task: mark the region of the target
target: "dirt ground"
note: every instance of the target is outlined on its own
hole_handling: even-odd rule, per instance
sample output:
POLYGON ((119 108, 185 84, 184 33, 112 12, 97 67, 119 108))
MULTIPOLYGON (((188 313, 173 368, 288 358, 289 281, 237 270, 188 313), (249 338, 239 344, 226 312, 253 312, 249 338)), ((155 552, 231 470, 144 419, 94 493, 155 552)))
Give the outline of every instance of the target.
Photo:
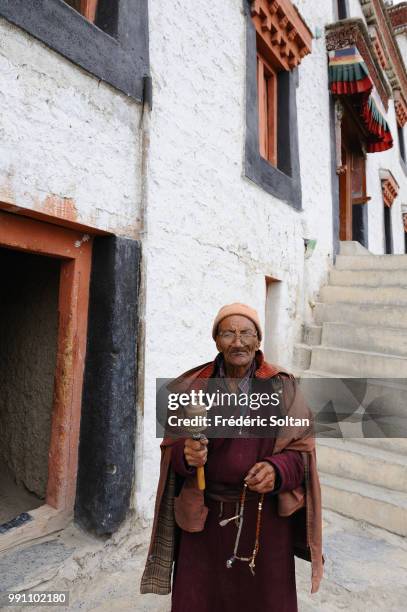
MULTIPOLYGON (((334 612, 346 609, 355 612, 401 612, 406 610, 407 592, 407 539, 328 511, 324 512, 324 536, 325 576, 318 594, 310 596, 310 565, 303 561, 296 561, 298 599, 300 612, 322 611, 334 612)), ((119 549, 102 563, 94 556, 94 570, 88 559, 86 569, 80 578, 73 570, 74 560, 68 559, 63 570, 54 570, 54 575, 45 576, 32 588, 48 590, 69 589, 70 599, 69 608, 52 608, 56 610, 83 610, 97 612, 170 612, 170 597, 139 594, 139 581, 146 554, 145 543, 134 547, 125 560, 121 560, 119 549)), ((52 609, 48 607, 39 607, 42 611, 52 609)), ((10 607, 5 610, 22 610, 10 607)))

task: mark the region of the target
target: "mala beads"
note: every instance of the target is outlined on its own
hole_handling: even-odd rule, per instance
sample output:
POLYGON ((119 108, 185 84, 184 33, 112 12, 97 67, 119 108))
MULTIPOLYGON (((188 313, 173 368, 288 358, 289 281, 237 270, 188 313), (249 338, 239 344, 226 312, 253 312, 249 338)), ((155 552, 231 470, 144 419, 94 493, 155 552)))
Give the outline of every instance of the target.
POLYGON ((220 526, 224 527, 232 520, 237 520, 238 530, 236 536, 234 547, 233 554, 226 562, 226 566, 228 569, 232 568, 234 562, 237 560, 248 562, 250 570, 253 576, 255 575, 255 560, 259 550, 259 541, 262 511, 264 499, 264 493, 259 498, 256 524, 255 541, 253 551, 251 557, 245 557, 237 555, 241 533, 243 525, 245 500, 246 500, 247 483, 245 483, 242 490, 240 502, 239 512, 234 516, 219 522, 220 526))

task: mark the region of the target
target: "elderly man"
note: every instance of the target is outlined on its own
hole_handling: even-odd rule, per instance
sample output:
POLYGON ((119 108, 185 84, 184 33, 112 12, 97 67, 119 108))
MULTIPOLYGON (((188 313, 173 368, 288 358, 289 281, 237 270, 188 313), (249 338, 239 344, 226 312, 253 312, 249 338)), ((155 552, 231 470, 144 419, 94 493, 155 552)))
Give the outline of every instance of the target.
MULTIPOLYGON (((322 576, 320 487, 316 467, 314 443, 310 431, 297 429, 274 438, 237 437, 206 440, 180 439, 165 439, 162 444, 162 460, 150 549, 141 585, 141 592, 168 593, 173 562, 172 612, 244 612, 248 611, 291 612, 297 611, 294 554, 312 561, 312 593, 317 590, 322 576), (205 465, 206 491, 200 491, 197 485, 196 470, 205 465)), ((191 389, 197 381, 207 381, 208 389, 211 383, 224 379, 227 388, 234 393, 273 392, 278 388, 282 400, 275 410, 276 416, 309 414, 296 386, 295 379, 281 368, 267 363, 259 350, 262 334, 258 313, 247 305, 237 303, 222 307, 214 321, 212 334, 219 352, 215 360, 187 372, 174 382, 180 390, 191 389)))

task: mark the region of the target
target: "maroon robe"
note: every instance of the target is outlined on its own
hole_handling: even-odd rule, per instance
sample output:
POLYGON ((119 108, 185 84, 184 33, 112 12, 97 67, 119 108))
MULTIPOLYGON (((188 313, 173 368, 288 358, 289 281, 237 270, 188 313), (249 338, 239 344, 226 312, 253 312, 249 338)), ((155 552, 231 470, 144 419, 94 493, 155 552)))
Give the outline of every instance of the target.
MULTIPOLYGON (((232 556, 236 537, 237 527, 234 520, 223 528, 219 524, 220 502, 206 498, 205 502, 209 509, 204 531, 196 533, 181 531, 173 579, 172 612, 257 612, 297 612, 297 605, 293 543, 292 517, 282 517, 278 515, 276 494, 299 487, 304 477, 304 467, 301 452, 289 450, 272 456, 274 439, 241 439, 210 440, 208 448, 208 459, 205 469, 207 487, 214 483, 222 483, 240 489, 249 470, 256 462, 266 460, 273 464, 277 473, 277 489, 265 495, 260 530, 260 547, 256 559, 255 577, 250 571, 248 563, 237 560, 229 570, 225 562, 232 556)), ((257 497, 245 502, 244 521, 237 555, 250 557, 254 548, 257 511, 257 497)), ((185 477, 194 473, 195 469, 187 466, 183 456, 184 440, 178 440, 172 448, 172 468, 181 476, 185 477)), ((232 502, 223 502, 223 519, 236 515, 236 504, 232 502)))

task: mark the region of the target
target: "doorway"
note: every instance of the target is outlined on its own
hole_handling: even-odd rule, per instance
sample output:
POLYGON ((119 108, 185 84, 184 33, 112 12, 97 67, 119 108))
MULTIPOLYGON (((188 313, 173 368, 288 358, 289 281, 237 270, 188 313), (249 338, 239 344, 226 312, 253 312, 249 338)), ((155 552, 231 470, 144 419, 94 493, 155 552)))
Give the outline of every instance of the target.
POLYGON ((339 217, 339 233, 341 241, 355 240, 367 248, 368 244, 368 220, 366 203, 370 200, 366 193, 366 163, 365 156, 362 146, 362 135, 350 112, 345 110, 341 125, 341 164, 339 174, 339 198, 340 202, 339 217))
POLYGON ((285 323, 282 319, 282 310, 281 305, 285 299, 282 293, 285 285, 279 279, 269 276, 265 276, 265 287, 266 291, 265 298, 265 315, 264 338, 264 353, 266 360, 272 363, 279 363, 284 361, 284 354, 286 357, 286 351, 283 350, 283 345, 286 341, 284 330, 285 330, 285 323))
POLYGON ((65 527, 72 517, 75 498, 83 371, 86 348, 87 319, 92 240, 88 234, 6 212, 0 211, 0 273, 1 277, 0 334, 0 534, 0 551, 65 527))
POLYGON ((54 380, 56 361, 58 325, 58 297, 60 264, 58 260, 29 253, 0 248, 0 270, 2 293, 0 305, 0 477, 0 525, 23 513, 44 504, 48 477, 48 454, 50 438, 54 380))

